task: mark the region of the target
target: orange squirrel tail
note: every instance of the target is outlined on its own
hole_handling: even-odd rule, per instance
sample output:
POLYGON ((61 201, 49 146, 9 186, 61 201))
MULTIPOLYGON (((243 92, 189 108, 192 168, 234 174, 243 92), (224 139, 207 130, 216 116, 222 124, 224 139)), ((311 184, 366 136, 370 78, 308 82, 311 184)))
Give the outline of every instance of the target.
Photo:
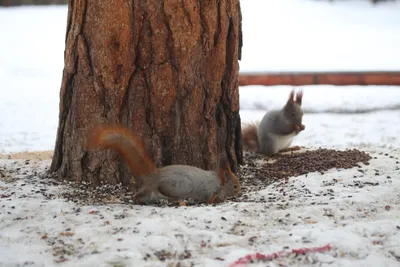
POLYGON ((242 129, 242 138, 244 147, 248 149, 253 151, 257 150, 259 146, 258 139, 257 128, 258 130, 258 123, 247 123, 242 129))
POLYGON ((156 166, 145 148, 143 143, 137 137, 132 134, 131 130, 120 125, 102 125, 94 128, 90 133, 87 140, 87 149, 94 149, 98 148, 107 149, 113 149, 117 151, 120 156, 127 164, 135 178, 148 175, 157 170, 156 166))

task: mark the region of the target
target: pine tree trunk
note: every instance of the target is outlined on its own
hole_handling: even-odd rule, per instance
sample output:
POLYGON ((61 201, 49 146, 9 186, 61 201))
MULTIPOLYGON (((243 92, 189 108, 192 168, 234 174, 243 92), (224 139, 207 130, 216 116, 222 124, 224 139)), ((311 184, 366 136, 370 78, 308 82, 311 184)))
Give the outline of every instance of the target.
POLYGON ((113 151, 86 151, 84 145, 87 132, 97 122, 120 123, 130 127, 135 134, 145 140, 146 147, 157 165, 186 164, 206 169, 216 168, 219 155, 223 153, 228 156, 234 171, 242 161, 241 126, 239 113, 238 68, 242 45, 240 0, 203 0, 199 1, 169 0, 91 0, 69 0, 66 35, 65 62, 60 97, 59 125, 51 170, 63 178, 98 183, 129 183, 129 173, 126 167, 113 151))

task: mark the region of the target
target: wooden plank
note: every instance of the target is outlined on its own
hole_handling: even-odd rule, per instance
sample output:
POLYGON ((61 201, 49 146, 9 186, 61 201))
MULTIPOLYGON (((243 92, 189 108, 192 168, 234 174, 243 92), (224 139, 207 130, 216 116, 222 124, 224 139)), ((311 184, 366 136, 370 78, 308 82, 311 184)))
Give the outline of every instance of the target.
POLYGON ((313 72, 291 72, 269 73, 240 73, 239 78, 239 86, 254 85, 263 85, 267 86, 278 85, 291 85, 295 86, 310 85, 324 84, 344 86, 345 85, 400 85, 400 71, 398 72, 313 72))

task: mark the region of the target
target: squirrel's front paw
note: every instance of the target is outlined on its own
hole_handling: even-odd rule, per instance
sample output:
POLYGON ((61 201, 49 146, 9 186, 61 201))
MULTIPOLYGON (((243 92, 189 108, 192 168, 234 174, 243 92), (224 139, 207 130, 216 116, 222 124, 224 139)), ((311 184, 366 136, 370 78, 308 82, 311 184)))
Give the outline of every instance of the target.
POLYGON ((294 128, 297 133, 298 133, 304 130, 305 129, 305 125, 301 124, 302 125, 294 125, 294 128))

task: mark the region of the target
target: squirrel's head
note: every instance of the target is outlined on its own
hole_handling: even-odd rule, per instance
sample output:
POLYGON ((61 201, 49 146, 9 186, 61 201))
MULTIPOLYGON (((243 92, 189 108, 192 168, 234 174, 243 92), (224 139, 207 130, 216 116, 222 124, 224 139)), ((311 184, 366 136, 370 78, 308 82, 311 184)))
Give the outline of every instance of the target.
POLYGON ((285 118, 289 123, 298 125, 302 124, 302 119, 303 115, 302 106, 301 108, 302 102, 303 93, 304 92, 300 91, 295 95, 295 93, 293 89, 290 94, 287 102, 283 109, 283 113, 285 118))
POLYGON ((231 171, 230 164, 227 158, 226 157, 222 157, 219 162, 219 166, 218 175, 221 180, 222 187, 221 194, 227 197, 235 196, 241 194, 241 186, 238 177, 231 171))

